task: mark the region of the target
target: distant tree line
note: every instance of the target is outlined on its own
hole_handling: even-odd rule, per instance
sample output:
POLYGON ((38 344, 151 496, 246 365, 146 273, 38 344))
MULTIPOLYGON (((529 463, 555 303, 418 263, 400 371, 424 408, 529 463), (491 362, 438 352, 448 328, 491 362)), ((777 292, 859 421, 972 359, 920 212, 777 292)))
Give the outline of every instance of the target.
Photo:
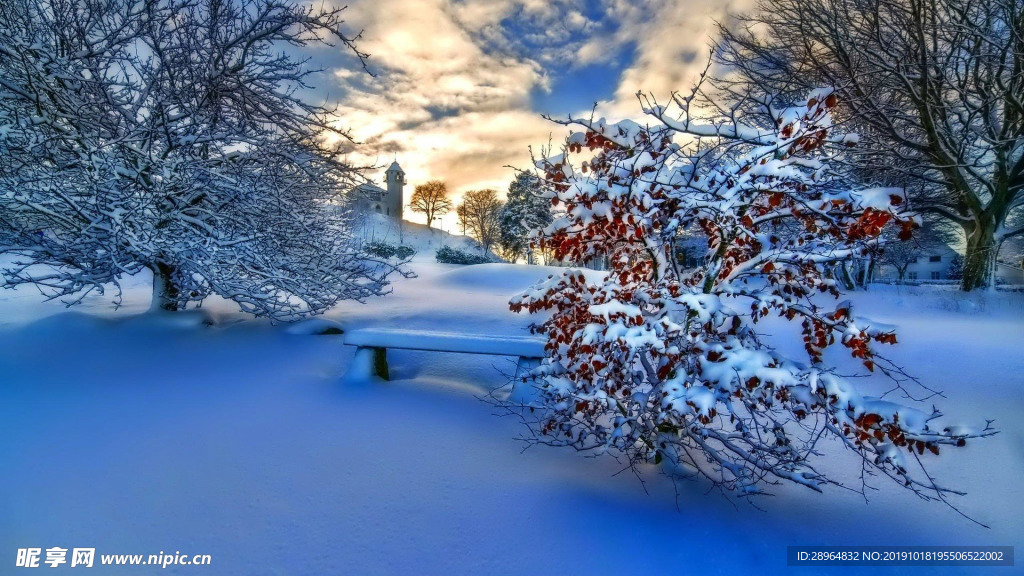
POLYGON ((453 207, 463 234, 471 237, 478 242, 484 255, 494 250, 504 260, 512 262, 528 258, 535 248, 531 247, 531 236, 552 222, 551 203, 545 192, 542 180, 530 172, 519 172, 510 185, 504 201, 492 188, 466 191, 457 205, 450 199, 446 184, 442 181, 436 180, 417 186, 410 204, 411 210, 424 214, 429 225, 437 218, 450 212, 453 207))

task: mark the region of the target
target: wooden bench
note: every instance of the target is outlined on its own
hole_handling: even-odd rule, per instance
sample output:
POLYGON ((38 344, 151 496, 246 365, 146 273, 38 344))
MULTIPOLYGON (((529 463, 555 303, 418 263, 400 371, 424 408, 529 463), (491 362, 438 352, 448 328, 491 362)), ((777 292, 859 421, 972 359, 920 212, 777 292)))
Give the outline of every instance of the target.
POLYGON ((402 329, 369 328, 348 331, 344 335, 344 345, 357 347, 355 357, 345 379, 372 377, 387 381, 390 377, 387 361, 387 349, 395 349, 519 357, 514 378, 520 378, 538 365, 545 354, 544 348, 545 340, 535 336, 501 336, 471 335, 430 331, 402 329))

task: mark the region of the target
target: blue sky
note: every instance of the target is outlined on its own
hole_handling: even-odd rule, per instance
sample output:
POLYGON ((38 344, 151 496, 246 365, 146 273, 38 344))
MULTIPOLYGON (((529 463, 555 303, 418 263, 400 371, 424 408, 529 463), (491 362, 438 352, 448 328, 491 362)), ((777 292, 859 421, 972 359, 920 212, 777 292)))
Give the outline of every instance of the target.
POLYGON ((599 116, 618 118, 639 116, 636 91, 652 92, 660 98, 689 87, 706 62, 715 20, 723 20, 728 13, 750 9, 754 0, 596 0, 588 2, 565 0, 353 0, 346 11, 347 26, 363 31, 358 46, 370 55, 371 78, 337 50, 316 49, 312 61, 328 70, 319 87, 338 108, 338 123, 350 129, 359 144, 352 149, 351 160, 363 164, 388 164, 396 157, 407 173, 409 197, 415 185, 430 179, 445 180, 456 197, 467 190, 490 187, 503 192, 514 174, 508 166, 528 167, 531 149, 564 138, 564 128, 542 118, 589 112, 596 102, 599 116))
POLYGON ((613 99, 615 95, 616 81, 627 67, 631 57, 631 50, 621 57, 605 62, 601 62, 580 66, 564 66, 551 70, 551 81, 547 90, 538 88, 531 93, 531 109, 540 113, 558 117, 592 108, 596 103, 613 99))

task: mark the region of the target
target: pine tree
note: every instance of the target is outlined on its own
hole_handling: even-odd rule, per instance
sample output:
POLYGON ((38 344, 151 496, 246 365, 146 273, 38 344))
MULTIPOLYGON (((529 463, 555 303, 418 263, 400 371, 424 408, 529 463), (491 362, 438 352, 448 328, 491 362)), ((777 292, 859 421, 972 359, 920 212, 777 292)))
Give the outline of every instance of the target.
POLYGON ((513 262, 525 255, 529 248, 531 234, 539 232, 552 221, 551 202, 544 192, 542 180, 529 172, 520 172, 509 186, 506 202, 499 219, 499 242, 503 258, 513 262))
POLYGON ((963 278, 964 266, 964 259, 960 254, 956 254, 951 261, 948 270, 948 278, 954 280, 960 280, 963 278))

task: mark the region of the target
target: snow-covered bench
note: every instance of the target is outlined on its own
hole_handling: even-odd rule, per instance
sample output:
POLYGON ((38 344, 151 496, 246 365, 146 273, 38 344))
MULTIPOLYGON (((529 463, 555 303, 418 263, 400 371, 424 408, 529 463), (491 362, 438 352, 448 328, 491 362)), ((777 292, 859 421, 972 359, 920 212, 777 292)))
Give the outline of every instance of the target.
POLYGON ((356 355, 346 375, 346 379, 372 376, 389 381, 389 373, 386 353, 388 349, 396 349, 505 356, 518 357, 515 377, 519 377, 538 365, 544 354, 544 340, 538 337, 473 335, 405 329, 368 328, 344 332, 344 345, 357 347, 356 355))

